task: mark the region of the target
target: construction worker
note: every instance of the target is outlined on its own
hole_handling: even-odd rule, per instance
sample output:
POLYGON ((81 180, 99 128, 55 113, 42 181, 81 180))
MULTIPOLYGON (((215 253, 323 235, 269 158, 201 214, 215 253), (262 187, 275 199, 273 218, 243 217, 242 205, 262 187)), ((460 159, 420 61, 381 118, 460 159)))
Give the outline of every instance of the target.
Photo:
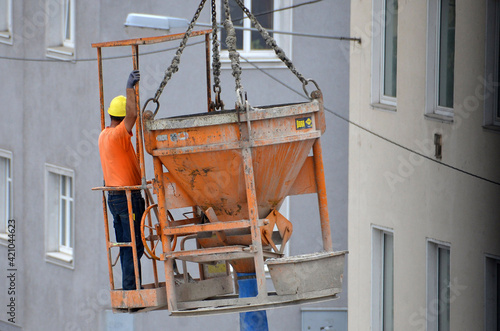
MULTIPOLYGON (((101 132, 98 143, 105 185, 109 187, 141 185, 141 174, 135 151, 131 142, 132 130, 137 119, 136 98, 134 87, 140 79, 140 72, 136 70, 130 73, 126 87, 126 97, 121 95, 114 98, 111 102, 108 111, 111 121, 110 125, 101 132)), ((125 191, 108 191, 108 207, 114 219, 113 223, 117 242, 124 243, 131 242, 131 236, 128 206, 125 191)), ((139 265, 139 275, 141 275, 140 259, 144 253, 144 249, 140 234, 140 222, 145 209, 145 203, 140 190, 136 190, 131 193, 136 246, 139 265)), ((122 271, 122 284, 123 290, 136 290, 136 284, 132 247, 120 247, 120 259, 122 271)))

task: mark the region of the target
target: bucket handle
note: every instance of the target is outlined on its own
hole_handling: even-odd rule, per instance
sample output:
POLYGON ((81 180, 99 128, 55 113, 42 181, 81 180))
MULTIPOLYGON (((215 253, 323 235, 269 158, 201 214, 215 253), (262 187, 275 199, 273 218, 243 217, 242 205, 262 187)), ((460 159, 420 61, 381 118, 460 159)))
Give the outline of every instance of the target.
POLYGON ((312 99, 311 98, 306 88, 309 82, 312 82, 315 86, 317 90, 321 90, 320 89, 317 83, 312 79, 306 79, 303 83, 303 89, 308 99, 312 99))
POLYGON ((159 101, 154 98, 151 98, 147 100, 143 107, 142 113, 144 113, 149 102, 152 101, 155 103, 156 103, 156 108, 153 114, 153 118, 155 117, 159 109, 160 105, 159 101))

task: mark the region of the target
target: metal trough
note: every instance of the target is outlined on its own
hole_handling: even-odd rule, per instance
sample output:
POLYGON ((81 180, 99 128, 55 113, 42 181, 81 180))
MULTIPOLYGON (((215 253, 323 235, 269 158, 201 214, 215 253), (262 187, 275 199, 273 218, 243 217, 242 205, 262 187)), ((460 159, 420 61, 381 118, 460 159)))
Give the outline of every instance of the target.
POLYGON ((323 252, 276 259, 270 259, 266 261, 273 284, 278 295, 302 294, 304 293, 332 289, 337 289, 339 294, 341 292, 343 276, 345 255, 347 252, 344 251, 340 252, 323 252))

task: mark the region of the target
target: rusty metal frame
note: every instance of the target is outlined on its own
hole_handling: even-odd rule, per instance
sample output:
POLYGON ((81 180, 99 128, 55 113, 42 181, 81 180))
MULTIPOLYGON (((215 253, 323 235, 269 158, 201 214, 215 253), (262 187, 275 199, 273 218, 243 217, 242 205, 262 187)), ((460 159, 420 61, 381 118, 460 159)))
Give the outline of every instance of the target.
MULTIPOLYGON (((247 122, 246 129, 237 141, 231 142, 218 140, 193 146, 175 147, 157 147, 158 143, 165 139, 157 139, 153 131, 163 132, 162 127, 174 130, 183 130, 192 127, 194 122, 197 128, 205 126, 214 126, 214 122, 195 116, 189 116, 184 123, 182 119, 165 119, 153 120, 145 115, 144 126, 147 150, 153 156, 157 189, 161 201, 166 205, 165 186, 175 184, 176 179, 173 174, 165 175, 165 166, 160 158, 179 156, 185 154, 201 154, 213 151, 237 150, 243 163, 246 197, 249 219, 233 221, 217 222, 217 217, 210 217, 210 208, 205 213, 212 222, 205 224, 195 224, 178 227, 167 224, 161 229, 165 236, 163 261, 165 260, 166 274, 172 273, 167 262, 172 259, 202 263, 213 261, 216 259, 233 260, 252 258, 257 278, 258 296, 254 298, 232 298, 225 296, 204 301, 182 302, 175 293, 176 288, 172 278, 166 280, 168 310, 173 314, 178 316, 241 311, 248 311, 263 308, 293 304, 299 302, 313 302, 336 298, 341 289, 332 289, 305 294, 288 296, 279 296, 267 291, 264 267, 264 256, 280 257, 263 250, 260 229, 268 220, 259 218, 257 204, 254 168, 252 157, 253 149, 284 143, 292 143, 307 140, 311 141, 312 156, 307 157, 296 186, 296 193, 317 193, 320 210, 320 222, 323 241, 323 248, 327 251, 331 251, 332 247, 320 137, 325 128, 321 93, 317 91, 312 94, 317 98, 310 103, 286 106, 276 106, 279 110, 272 107, 264 108, 253 108, 251 112, 242 113, 238 119, 236 114, 221 113, 214 115, 223 117, 223 122, 236 125, 247 122), (249 247, 240 245, 220 246, 188 251, 172 252, 168 240, 169 235, 187 235, 208 231, 219 232, 242 227, 251 228, 251 243, 249 247), (253 136, 254 127, 258 127, 258 122, 284 117, 302 117, 308 114, 315 118, 315 130, 308 132, 304 132, 299 136, 290 136, 275 138, 253 136), (248 125, 251 120, 257 124, 248 125)), ((177 206, 188 206, 194 202, 190 198, 180 195, 175 197, 177 206), (189 203, 182 205, 182 198, 189 199, 189 203)), ((211 136, 225 137, 225 133, 221 132, 211 136)), ((223 245, 224 240, 217 236, 223 245)), ((181 186, 177 184, 178 190, 181 186)))
MULTIPOLYGON (((102 202, 105 230, 105 236, 108 255, 108 266, 110 287, 112 292, 112 301, 115 302, 114 308, 118 307, 121 308, 128 305, 133 307, 134 303, 141 302, 143 306, 156 305, 164 305, 165 303, 160 294, 159 297, 155 291, 154 296, 161 300, 145 301, 138 297, 134 292, 140 292, 142 291, 151 292, 151 289, 132 291, 116 291, 114 281, 112 255, 111 249, 114 247, 132 247, 134 270, 136 278, 136 288, 140 289, 140 283, 138 263, 139 263, 137 254, 134 223, 131 199, 131 190, 144 190, 146 195, 147 207, 154 202, 149 199, 145 169, 143 132, 140 107, 139 88, 139 84, 135 86, 136 102, 136 107, 139 115, 136 122, 136 152, 141 172, 142 184, 137 186, 107 187, 96 187, 92 190, 102 190, 102 202), (132 243, 114 243, 110 241, 109 220, 108 218, 107 207, 106 191, 118 191, 116 190, 125 191, 127 199, 131 237, 132 243)), ((182 39, 185 33, 155 37, 130 39, 126 40, 97 43, 92 44, 92 47, 97 49, 97 58, 99 85, 101 132, 105 127, 105 115, 104 94, 103 65, 102 48, 127 46, 131 46, 132 50, 132 65, 134 70, 139 70, 139 46, 155 44, 182 39)), ((212 30, 201 30, 199 31, 193 31, 189 36, 196 36, 205 35, 206 51, 206 62, 209 63, 209 35, 212 30)), ((155 282, 154 286, 158 289, 159 285, 156 264, 156 260, 152 259, 155 282)), ((207 84, 210 85, 210 71, 207 65, 207 84)), ((210 87, 208 87, 208 99, 211 99, 210 87)), ((208 107, 210 110, 210 101, 208 107)))
MULTIPOLYGON (((251 108, 247 102, 245 112, 219 113, 229 118, 240 131, 241 136, 236 142, 208 143, 196 146, 156 148, 152 146, 157 139, 145 131, 156 130, 153 126, 159 123, 163 125, 162 120, 152 121, 151 114, 139 112, 136 127, 136 142, 138 159, 141 169, 142 185, 127 187, 99 187, 94 189, 103 191, 102 196, 112 303, 112 308, 126 311, 131 308, 139 308, 143 310, 168 309, 174 315, 194 315, 263 309, 305 302, 313 302, 337 298, 341 289, 337 288, 296 295, 277 295, 267 290, 264 263, 264 257, 280 257, 281 254, 263 250, 261 227, 268 221, 259 217, 253 156, 253 149, 284 143, 297 143, 304 140, 312 141, 312 156, 308 156, 290 190, 291 194, 317 193, 323 246, 324 251, 332 251, 332 246, 326 191, 326 186, 320 138, 325 129, 325 121, 321 91, 313 91, 310 104, 285 105, 278 110, 271 108, 251 108), (249 219, 218 222, 216 217, 212 219, 212 223, 200 224, 200 217, 181 221, 169 222, 167 215, 170 206, 195 208, 194 198, 189 197, 180 187, 176 196, 167 196, 167 188, 177 180, 165 170, 161 158, 188 153, 200 153, 237 150, 243 166, 244 188, 249 219), (158 200, 157 217, 161 228, 162 254, 160 260, 164 261, 165 283, 158 282, 155 259, 153 263, 156 284, 146 284, 144 290, 128 291, 115 290, 113 276, 111 247, 132 246, 137 284, 139 280, 137 256, 131 206, 131 190, 145 190, 148 206, 154 202, 148 192, 144 162, 144 147, 153 158, 154 178, 151 183, 158 200), (258 295, 253 298, 236 298, 230 295, 224 295, 207 300, 182 301, 177 290, 185 298, 186 285, 182 288, 176 286, 175 269, 175 259, 203 264, 216 259, 226 260, 243 259, 252 261, 256 272, 258 295), (127 196, 132 237, 132 243, 110 243, 105 191, 124 190, 127 196), (214 231, 221 235, 217 237, 224 242, 224 230, 250 228, 251 245, 231 245, 205 248, 201 249, 197 240, 197 249, 175 251, 172 247, 173 238, 178 235, 187 236, 201 232, 214 231), (301 136, 270 137, 254 135, 259 123, 272 118, 285 117, 296 118, 311 113, 315 123, 314 130, 303 132, 301 136)), ((185 35, 181 34, 91 44, 97 49, 101 118, 101 130, 105 126, 102 65, 102 47, 132 46, 133 69, 139 69, 139 46, 155 44, 180 39, 185 35)), ((205 36, 207 79, 207 104, 208 112, 212 111, 210 71, 210 30, 192 32, 191 36, 205 36)), ((189 122, 198 121, 196 127, 211 126, 200 119, 191 117, 189 122)), ((210 281, 214 286, 222 286, 216 279, 203 280, 200 264, 200 282, 210 281)), ((137 109, 140 110, 139 90, 136 86, 137 109)), ((227 283, 227 278, 219 281, 227 283)))

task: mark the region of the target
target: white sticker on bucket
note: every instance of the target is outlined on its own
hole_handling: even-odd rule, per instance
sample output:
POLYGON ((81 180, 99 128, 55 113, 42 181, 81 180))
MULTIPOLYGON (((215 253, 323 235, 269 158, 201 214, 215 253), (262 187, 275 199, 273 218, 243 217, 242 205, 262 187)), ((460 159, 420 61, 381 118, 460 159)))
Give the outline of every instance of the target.
POLYGON ((156 137, 157 141, 168 141, 168 135, 160 135, 156 137))
POLYGON ((187 140, 189 136, 187 132, 181 132, 177 133, 174 133, 170 134, 170 138, 172 142, 174 142, 178 140, 180 141, 185 140, 187 140))

